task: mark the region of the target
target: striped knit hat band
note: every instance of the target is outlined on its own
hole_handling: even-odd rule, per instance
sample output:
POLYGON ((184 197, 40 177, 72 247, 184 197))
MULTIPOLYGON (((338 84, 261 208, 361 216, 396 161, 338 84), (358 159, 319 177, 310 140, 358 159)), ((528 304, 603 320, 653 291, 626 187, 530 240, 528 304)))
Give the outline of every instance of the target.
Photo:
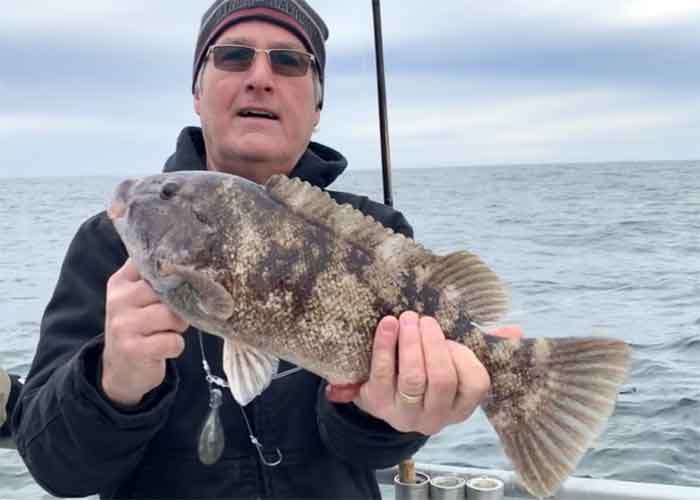
POLYGON ((303 0, 216 0, 203 16, 197 41, 194 57, 192 79, 192 89, 193 93, 198 72, 209 47, 224 30, 236 23, 245 20, 259 19, 271 22, 287 29, 300 39, 311 53, 315 56, 318 73, 322 86, 324 81, 325 55, 325 41, 328 37, 328 29, 321 17, 303 0))

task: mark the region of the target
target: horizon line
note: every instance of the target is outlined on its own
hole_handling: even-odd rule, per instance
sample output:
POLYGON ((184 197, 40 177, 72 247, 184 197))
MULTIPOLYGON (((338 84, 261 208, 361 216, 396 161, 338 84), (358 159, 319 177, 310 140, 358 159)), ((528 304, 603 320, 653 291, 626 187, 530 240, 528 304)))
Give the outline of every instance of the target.
MULTIPOLYGON (((692 159, 621 160, 589 161, 521 162, 458 164, 441 164, 429 166, 419 165, 392 166, 392 170, 418 170, 441 169, 476 168, 532 167, 580 167, 598 165, 654 165, 676 163, 700 163, 700 158, 692 159)), ((68 173, 62 175, 50 174, 39 174, 11 175, 0 172, 0 179, 36 179, 41 178, 45 179, 58 178, 81 178, 140 177, 148 175, 158 175, 163 172, 144 173, 140 172, 129 172, 102 174, 68 173)), ((355 167, 349 166, 346 171, 365 171, 382 170, 379 163, 376 167, 355 167)))

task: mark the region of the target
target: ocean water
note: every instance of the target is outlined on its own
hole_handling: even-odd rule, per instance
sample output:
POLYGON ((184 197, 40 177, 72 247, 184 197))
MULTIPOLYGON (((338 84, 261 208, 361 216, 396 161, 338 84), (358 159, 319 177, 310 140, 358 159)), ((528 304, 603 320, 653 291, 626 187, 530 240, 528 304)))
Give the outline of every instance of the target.
MULTIPOLYGON (((625 339, 633 348, 631 371, 608 427, 579 465, 576 474, 582 476, 700 486, 700 162, 546 165, 396 170, 393 175, 395 204, 415 227, 416 239, 439 254, 465 248, 480 255, 511 288, 512 310, 505 322, 521 324, 527 336, 570 336, 607 335, 625 339)), ((37 340, 41 313, 52 292, 65 250, 80 222, 102 208, 119 179, 113 178, 0 179, 0 365, 16 373, 27 373, 37 340)), ((432 438, 415 459, 444 464, 483 467, 510 468, 494 433, 480 411, 466 423, 452 426, 432 438)), ((50 498, 31 478, 15 451, 0 449, 0 499, 50 498)), ((350 171, 333 186, 381 199, 381 174, 377 171, 350 171)))

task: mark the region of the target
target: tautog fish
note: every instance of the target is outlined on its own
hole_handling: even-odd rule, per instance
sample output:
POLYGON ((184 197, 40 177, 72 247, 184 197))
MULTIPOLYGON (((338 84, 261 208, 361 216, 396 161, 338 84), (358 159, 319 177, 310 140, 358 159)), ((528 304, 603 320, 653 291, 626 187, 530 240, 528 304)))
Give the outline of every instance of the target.
POLYGON ((536 497, 550 496, 573 470, 610 415, 627 367, 628 347, 619 340, 594 338, 506 340, 482 334, 477 325, 495 323, 508 309, 508 297, 500 280, 476 255, 463 251, 439 256, 347 205, 339 205, 326 193, 302 181, 273 175, 264 187, 232 175, 207 172, 180 172, 121 183, 109 211, 117 230, 142 275, 169 306, 199 329, 224 338, 224 367, 234 398, 244 406, 265 389, 276 371, 278 359, 286 359, 336 384, 358 383, 368 379, 373 334, 380 318, 410 310, 435 317, 448 337, 469 346, 488 370, 492 382, 490 393, 482 405, 525 487, 536 497))

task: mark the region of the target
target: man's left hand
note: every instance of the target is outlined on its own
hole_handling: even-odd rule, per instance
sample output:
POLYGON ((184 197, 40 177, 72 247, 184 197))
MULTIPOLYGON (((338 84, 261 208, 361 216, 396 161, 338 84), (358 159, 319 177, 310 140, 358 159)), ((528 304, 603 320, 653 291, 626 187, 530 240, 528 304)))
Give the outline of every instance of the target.
MULTIPOLYGON (((353 402, 362 410, 385 421, 397 430, 405 432, 415 431, 427 435, 434 435, 448 425, 462 421, 469 417, 481 402, 490 387, 490 378, 486 370, 470 349, 459 343, 446 339, 438 323, 431 317, 420 317, 414 312, 404 312, 398 320, 390 315, 380 321, 375 335, 369 380, 360 386, 328 386, 326 394, 329 400, 336 402, 353 402)), ((522 332, 518 326, 507 326, 494 331, 494 335, 511 338, 521 338, 522 332)))
POLYGON ((0 367, 0 428, 3 426, 8 416, 8 412, 6 407, 8 403, 12 386, 10 377, 8 373, 4 369, 0 367))

